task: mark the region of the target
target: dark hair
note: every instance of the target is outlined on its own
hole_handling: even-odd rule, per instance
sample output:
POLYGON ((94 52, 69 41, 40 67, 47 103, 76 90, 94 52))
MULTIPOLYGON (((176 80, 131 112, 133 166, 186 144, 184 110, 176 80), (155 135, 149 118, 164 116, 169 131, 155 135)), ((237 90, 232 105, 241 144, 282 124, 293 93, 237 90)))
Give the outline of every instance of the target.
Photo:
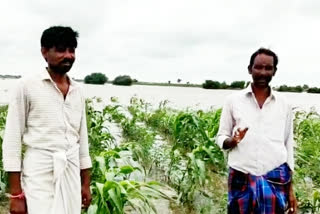
POLYGON ((77 39, 79 35, 78 32, 74 31, 73 29, 69 27, 59 26, 53 26, 43 31, 41 38, 41 47, 49 48, 61 46, 65 47, 69 47, 76 48, 77 46, 77 39))
POLYGON ((251 69, 254 63, 254 61, 257 55, 262 54, 269 55, 267 56, 272 56, 273 58, 274 65, 273 65, 276 72, 277 68, 278 60, 278 56, 272 51, 269 49, 263 48, 259 48, 257 51, 252 54, 250 59, 250 63, 248 67, 248 69, 251 69))

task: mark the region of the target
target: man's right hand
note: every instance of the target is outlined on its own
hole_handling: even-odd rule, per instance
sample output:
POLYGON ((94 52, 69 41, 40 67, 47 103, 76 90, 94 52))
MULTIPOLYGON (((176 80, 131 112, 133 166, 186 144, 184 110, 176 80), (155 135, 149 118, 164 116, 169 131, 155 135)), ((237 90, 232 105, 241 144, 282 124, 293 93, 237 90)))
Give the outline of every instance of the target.
MULTIPOLYGON (((19 172, 8 172, 9 189, 9 193, 14 196, 16 196, 22 193, 23 191, 21 187, 21 183, 20 179, 21 177, 21 173, 19 172)), ((26 214, 27 212, 27 206, 25 197, 21 198, 10 198, 10 214, 26 214)))
POLYGON ((237 145, 242 139, 243 139, 245 135, 248 130, 247 126, 246 128, 242 129, 238 128, 233 137, 233 142, 234 140, 237 145))
POLYGON ((27 214, 27 209, 26 200, 25 198, 21 199, 17 198, 13 198, 15 199, 10 199, 10 214, 27 214))
POLYGON ((223 148, 224 149, 231 149, 237 146, 238 142, 239 144, 242 139, 243 139, 245 135, 248 130, 247 126, 246 128, 242 129, 238 128, 236 132, 235 132, 233 137, 229 138, 228 138, 224 141, 223 148))

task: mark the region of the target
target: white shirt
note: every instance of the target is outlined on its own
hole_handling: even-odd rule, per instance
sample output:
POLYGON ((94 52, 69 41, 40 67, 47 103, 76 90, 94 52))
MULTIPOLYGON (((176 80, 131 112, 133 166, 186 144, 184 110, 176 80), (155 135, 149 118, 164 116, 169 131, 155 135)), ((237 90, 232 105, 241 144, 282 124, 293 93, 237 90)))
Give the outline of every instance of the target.
POLYGON ((245 136, 236 147, 228 151, 228 165, 233 168, 242 172, 258 176, 263 175, 286 162, 293 171, 294 166, 293 151, 294 140, 293 139, 293 125, 292 108, 280 94, 271 90, 270 96, 266 100, 261 110, 252 91, 251 84, 249 87, 239 92, 232 94, 227 98, 221 114, 219 130, 217 136, 217 144, 222 148, 226 138, 232 137, 236 130, 239 128, 243 129, 249 127, 245 136))
POLYGON ((22 144, 26 144, 26 149, 31 148, 47 150, 53 152, 62 151, 66 151, 75 144, 79 144, 80 148, 79 156, 80 160, 80 169, 91 168, 91 160, 89 155, 85 105, 85 100, 78 84, 70 79, 70 84, 68 93, 65 100, 63 95, 46 70, 35 76, 20 80, 10 99, 3 144, 3 163, 5 171, 21 171, 21 158, 22 144))

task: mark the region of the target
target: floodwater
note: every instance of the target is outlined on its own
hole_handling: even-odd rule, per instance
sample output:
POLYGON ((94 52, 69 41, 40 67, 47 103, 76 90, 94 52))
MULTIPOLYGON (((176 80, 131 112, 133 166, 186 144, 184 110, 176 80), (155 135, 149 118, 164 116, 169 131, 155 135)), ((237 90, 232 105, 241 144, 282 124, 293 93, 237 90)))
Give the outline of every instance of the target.
MULTIPOLYGON (((120 104, 128 105, 132 97, 135 96, 142 99, 156 107, 158 106, 161 101, 169 101, 168 105, 175 108, 184 109, 186 108, 201 109, 217 108, 222 106, 227 95, 236 92, 233 90, 208 90, 200 88, 186 87, 151 86, 134 85, 132 86, 116 86, 111 84, 99 85, 92 85, 80 83, 84 89, 84 93, 87 98, 98 97, 106 104, 111 103, 110 99, 113 97, 117 97, 120 104)), ((318 111, 320 110, 320 94, 300 93, 294 93, 282 92, 292 105, 292 106, 307 110, 313 107, 318 111)), ((0 104, 4 104, 8 103, 11 89, 17 84, 18 84, 20 80, 10 79, 0 80, 0 104)))

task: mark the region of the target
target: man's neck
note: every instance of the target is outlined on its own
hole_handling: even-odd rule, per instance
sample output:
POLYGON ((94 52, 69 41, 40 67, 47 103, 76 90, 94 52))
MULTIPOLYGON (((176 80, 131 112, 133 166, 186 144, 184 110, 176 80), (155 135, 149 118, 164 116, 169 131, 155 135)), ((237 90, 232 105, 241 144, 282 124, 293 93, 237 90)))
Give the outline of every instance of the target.
POLYGON ((55 83, 60 84, 69 83, 69 81, 68 77, 66 73, 63 74, 56 72, 49 68, 47 68, 48 71, 50 76, 55 83))
POLYGON ((269 84, 267 87, 257 87, 252 83, 251 85, 253 93, 254 93, 255 97, 263 97, 267 98, 270 95, 271 91, 269 84))

